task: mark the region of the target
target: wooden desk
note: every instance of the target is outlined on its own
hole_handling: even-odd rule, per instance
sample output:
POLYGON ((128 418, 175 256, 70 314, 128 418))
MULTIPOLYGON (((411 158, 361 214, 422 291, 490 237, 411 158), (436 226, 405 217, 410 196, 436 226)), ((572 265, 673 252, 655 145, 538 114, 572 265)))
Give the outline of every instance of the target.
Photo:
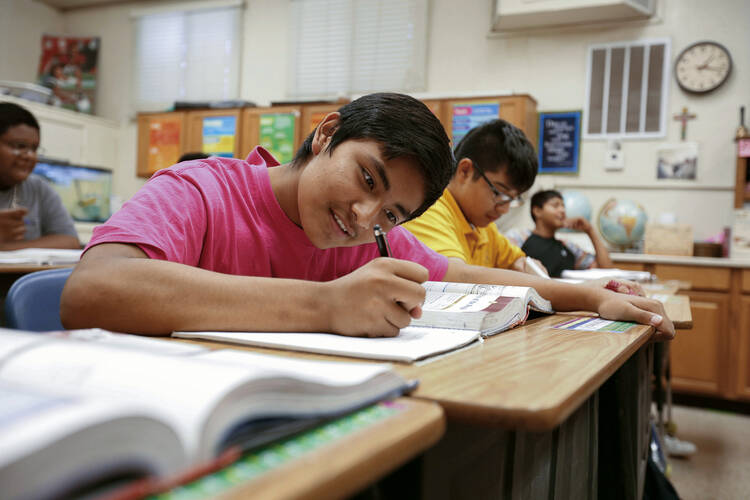
POLYGON ((390 406, 397 407, 397 413, 373 424, 278 467, 221 495, 225 499, 244 499, 248 498, 271 499, 334 499, 347 497, 357 492, 406 462, 436 443, 444 433, 445 421, 441 408, 433 403, 405 398, 399 398, 390 406))
MULTIPOLYGON (((422 498, 597 498, 598 488, 636 497, 643 489, 648 438, 648 416, 652 347, 646 344, 654 331, 652 327, 640 325, 618 334, 553 330, 548 326, 565 320, 563 316, 556 315, 532 320, 526 325, 490 338, 483 343, 420 365, 394 364, 395 370, 407 377, 420 379, 420 385, 411 397, 439 403, 447 413, 448 425, 445 437, 419 460, 417 488, 422 498)), ((326 356, 251 348, 256 351, 308 358, 330 358, 326 356)), ((227 344, 199 341, 203 345, 226 348, 227 344)))
POLYGON ((660 293, 647 293, 648 296, 661 301, 665 309, 666 314, 672 321, 676 330, 687 330, 691 329, 693 325, 692 316, 690 305, 690 296, 669 294, 658 292, 660 293))

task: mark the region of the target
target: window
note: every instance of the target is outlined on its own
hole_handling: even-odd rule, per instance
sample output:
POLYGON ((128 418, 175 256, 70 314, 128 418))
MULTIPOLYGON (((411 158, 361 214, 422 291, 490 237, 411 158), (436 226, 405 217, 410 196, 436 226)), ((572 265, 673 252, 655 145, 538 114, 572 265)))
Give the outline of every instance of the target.
POLYGON ((177 100, 225 100, 239 98, 239 72, 241 33, 241 1, 219 1, 215 2, 198 2, 181 10, 168 10, 156 8, 134 12, 135 24, 135 100, 138 109, 163 109, 173 104, 177 100))
POLYGON ((587 88, 584 118, 584 139, 606 138, 637 138, 662 137, 666 135, 666 116, 667 92, 670 73, 670 41, 664 39, 589 46, 587 73, 587 88))
POLYGON ((427 0, 291 0, 291 42, 289 96, 296 98, 320 98, 383 91, 415 92, 425 90, 425 75, 427 32, 427 0))

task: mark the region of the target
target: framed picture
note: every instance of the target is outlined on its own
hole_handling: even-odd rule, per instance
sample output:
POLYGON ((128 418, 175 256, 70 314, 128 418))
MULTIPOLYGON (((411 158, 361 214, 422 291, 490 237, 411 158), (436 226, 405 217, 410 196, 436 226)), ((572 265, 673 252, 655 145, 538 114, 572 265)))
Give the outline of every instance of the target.
POLYGON ((697 172, 698 150, 698 144, 693 142, 685 142, 676 144, 665 144, 658 147, 657 152, 657 162, 656 175, 657 179, 669 179, 696 180, 697 172))
POLYGON ((581 127, 581 111, 569 111, 565 112, 539 112, 539 119, 538 160, 540 174, 577 174, 579 170, 579 162, 581 127))

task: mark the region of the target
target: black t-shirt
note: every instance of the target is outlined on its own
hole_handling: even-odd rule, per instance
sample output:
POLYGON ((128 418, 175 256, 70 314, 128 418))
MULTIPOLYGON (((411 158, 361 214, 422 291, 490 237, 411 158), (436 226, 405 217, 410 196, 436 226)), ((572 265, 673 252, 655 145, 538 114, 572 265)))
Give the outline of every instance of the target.
POLYGON ((526 255, 539 260, 547 269, 551 277, 560 277, 563 270, 575 268, 575 257, 571 251, 560 241, 554 238, 545 238, 533 233, 532 233, 524 243, 522 249, 526 255))

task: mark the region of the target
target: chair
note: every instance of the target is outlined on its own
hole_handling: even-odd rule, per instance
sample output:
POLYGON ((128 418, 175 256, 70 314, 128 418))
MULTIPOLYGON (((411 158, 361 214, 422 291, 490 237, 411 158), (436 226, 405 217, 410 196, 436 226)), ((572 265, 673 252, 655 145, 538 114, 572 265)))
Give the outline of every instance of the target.
POLYGON ((9 290, 5 300, 5 316, 7 327, 33 331, 40 331, 63 330, 60 317, 60 298, 63 287, 73 268, 56 269, 39 271, 24 275, 13 283, 9 290))

